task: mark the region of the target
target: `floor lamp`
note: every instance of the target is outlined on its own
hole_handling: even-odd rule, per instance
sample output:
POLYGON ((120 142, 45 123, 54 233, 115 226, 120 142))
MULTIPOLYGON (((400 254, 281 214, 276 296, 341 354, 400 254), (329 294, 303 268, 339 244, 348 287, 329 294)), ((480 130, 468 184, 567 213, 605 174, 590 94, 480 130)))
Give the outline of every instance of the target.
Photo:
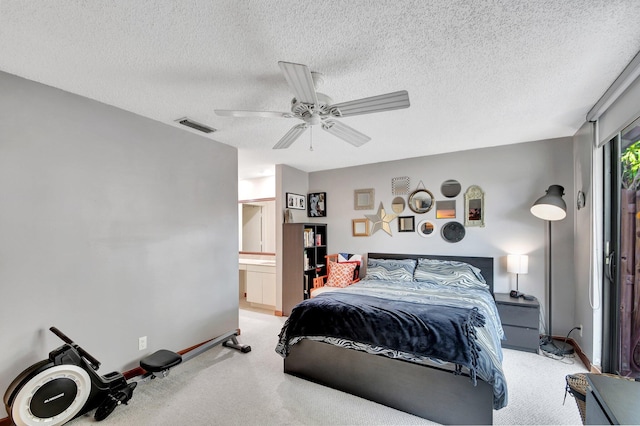
POLYGON ((573 352, 573 348, 565 342, 554 342, 552 335, 552 247, 552 229, 551 222, 561 220, 566 217, 566 204, 562 197, 564 194, 564 188, 559 185, 551 185, 546 192, 546 194, 537 200, 530 209, 533 215, 548 222, 548 257, 547 261, 548 269, 548 277, 547 281, 548 287, 548 335, 544 336, 540 343, 540 349, 546 352, 556 355, 565 355, 573 352))

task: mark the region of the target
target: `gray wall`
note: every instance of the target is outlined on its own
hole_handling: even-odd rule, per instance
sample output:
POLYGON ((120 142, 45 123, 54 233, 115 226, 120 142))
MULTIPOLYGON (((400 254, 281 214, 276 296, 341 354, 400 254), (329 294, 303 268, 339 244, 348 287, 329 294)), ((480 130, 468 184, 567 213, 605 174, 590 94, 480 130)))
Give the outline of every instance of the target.
POLYGON ((21 370, 44 358, 62 342, 47 330, 55 325, 103 362, 100 373, 133 368, 140 357, 161 348, 179 350, 238 328, 238 275, 237 152, 235 148, 81 97, 0 72, 0 280, 2 304, 0 311, 0 392, 4 391, 21 370), (138 351, 138 336, 148 336, 148 350, 138 351))
MULTIPOLYGON (((284 212, 286 208, 285 199, 287 193, 293 193, 307 196, 309 174, 289 166, 280 164, 276 166, 275 170, 276 174, 276 212, 275 216, 276 226, 276 253, 281 254, 283 251, 282 243, 283 239, 283 234, 284 212)), ((282 268, 283 262, 282 255, 276 255, 276 311, 282 312, 282 268)), ((293 222, 304 222, 308 221, 306 210, 292 210, 293 222)))
MULTIPOLYGON (((453 254, 494 257, 496 292, 506 292, 515 287, 515 276, 506 272, 506 254, 529 254, 529 274, 520 276, 520 290, 535 296, 546 306, 547 247, 545 222, 533 216, 529 210, 534 201, 544 194, 550 184, 559 184, 565 187, 565 199, 568 208, 566 220, 553 223, 553 333, 563 335, 574 326, 575 288, 573 269, 574 247, 573 243, 574 223, 573 143, 571 137, 409 159, 319 172, 309 173, 309 192, 327 192, 327 217, 315 220, 328 223, 329 252, 349 252, 353 253, 384 252, 439 254, 453 254), (351 220, 376 213, 380 201, 391 214, 392 177, 410 176, 412 191, 422 181, 438 200, 445 199, 440 192, 440 186, 446 179, 456 179, 462 184, 462 193, 455 198, 457 206, 457 220, 463 223, 464 191, 471 185, 479 185, 485 193, 485 227, 467 227, 465 239, 458 243, 448 243, 440 237, 439 230, 448 220, 435 218, 435 209, 425 214, 416 215, 416 222, 430 218, 438 225, 437 234, 425 239, 416 233, 397 233, 397 219, 391 223, 393 237, 381 230, 368 237, 352 237, 351 220), (375 188, 375 210, 353 210, 353 190, 362 188, 375 188)), ((401 215, 415 215, 408 208, 401 215)))
MULTIPOLYGON (((583 324, 582 338, 577 332, 572 336, 579 344, 584 352, 595 365, 601 365, 601 318, 602 313, 600 296, 601 278, 599 265, 595 264, 594 252, 599 252, 595 245, 595 219, 593 214, 594 200, 599 194, 593 186, 594 124, 590 123, 585 123, 574 137, 575 175, 575 195, 579 189, 585 193, 585 208, 576 209, 575 218, 575 225, 574 270, 576 290, 575 295, 575 305, 576 325, 583 324)), ((596 258, 600 258, 599 253, 596 258)))

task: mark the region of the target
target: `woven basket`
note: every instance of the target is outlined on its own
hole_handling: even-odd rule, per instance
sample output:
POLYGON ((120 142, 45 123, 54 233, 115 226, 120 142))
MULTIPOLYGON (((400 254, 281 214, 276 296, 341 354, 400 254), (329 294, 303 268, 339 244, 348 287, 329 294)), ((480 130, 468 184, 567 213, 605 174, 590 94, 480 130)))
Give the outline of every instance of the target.
MULTIPOLYGON (((567 391, 574 397, 580 413, 582 423, 585 424, 586 406, 586 394, 588 386, 585 373, 568 374, 566 377, 565 400, 567 391)), ((630 378, 614 374, 602 373, 603 376, 605 376, 625 380, 634 380, 630 378)))
POLYGON ((581 418, 583 424, 585 424, 586 406, 586 399, 587 385, 586 375, 583 373, 569 374, 566 377, 565 400, 568 391, 574 398, 578 407, 581 418))

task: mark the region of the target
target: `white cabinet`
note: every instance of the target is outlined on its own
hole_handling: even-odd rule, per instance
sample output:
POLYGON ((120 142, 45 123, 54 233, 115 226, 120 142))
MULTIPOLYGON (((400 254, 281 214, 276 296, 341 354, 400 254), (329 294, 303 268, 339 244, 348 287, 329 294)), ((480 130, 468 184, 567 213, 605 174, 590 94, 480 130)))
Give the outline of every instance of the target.
POLYGON ((276 303, 276 281, 275 266, 247 265, 246 274, 246 280, 247 302, 258 304, 273 306, 275 307, 276 303))

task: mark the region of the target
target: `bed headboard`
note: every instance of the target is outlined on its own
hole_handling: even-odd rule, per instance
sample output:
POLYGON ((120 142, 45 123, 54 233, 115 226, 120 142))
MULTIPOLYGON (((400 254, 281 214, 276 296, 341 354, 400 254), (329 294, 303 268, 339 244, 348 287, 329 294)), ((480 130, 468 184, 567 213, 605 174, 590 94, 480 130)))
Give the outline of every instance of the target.
POLYGON ((494 288, 494 268, 493 264, 494 259, 491 257, 478 257, 460 256, 438 255, 416 254, 386 253, 368 253, 367 258, 384 259, 413 259, 424 258, 442 260, 448 260, 465 262, 474 266, 481 270, 482 274, 490 288, 490 292, 493 294, 494 288))

